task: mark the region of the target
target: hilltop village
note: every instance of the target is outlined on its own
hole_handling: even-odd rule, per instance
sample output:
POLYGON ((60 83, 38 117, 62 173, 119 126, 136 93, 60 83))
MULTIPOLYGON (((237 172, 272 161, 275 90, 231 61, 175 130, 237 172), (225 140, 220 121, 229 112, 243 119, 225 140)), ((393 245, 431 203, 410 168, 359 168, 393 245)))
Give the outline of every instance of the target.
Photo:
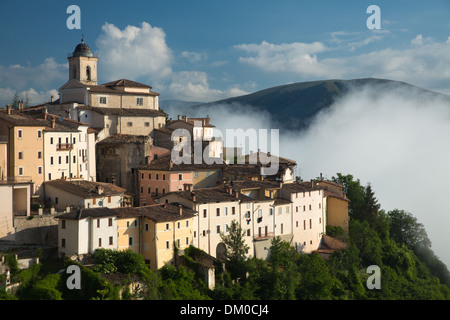
POLYGON ((57 247, 58 257, 69 257, 79 261, 99 248, 122 250, 129 249, 142 255, 151 269, 156 270, 168 263, 173 263, 175 247, 179 253, 191 245, 200 249, 213 258, 223 260, 225 248, 220 235, 227 233, 232 221, 237 221, 245 233, 245 241, 249 248, 248 256, 266 259, 272 239, 277 236, 291 244, 298 252, 309 253, 315 251, 325 255, 333 250, 336 240, 326 235, 326 226, 337 226, 348 232, 348 200, 342 185, 320 178, 304 182, 293 173, 297 165, 295 161, 255 150, 247 154, 236 153, 239 162, 224 158, 225 150, 222 141, 213 135, 213 126, 209 117, 191 118, 187 115, 178 115, 174 120, 159 108, 159 95, 148 85, 125 79, 97 84, 97 58, 83 39, 69 57, 69 80, 59 88, 59 97, 51 97, 49 102, 25 108, 21 101, 16 109, 8 104, 0 113, 0 243, 9 246, 30 245, 57 247), (197 142, 211 157, 222 160, 211 164, 205 162, 175 163, 172 158, 172 150, 182 145, 197 142), (261 159, 269 156, 278 162, 278 173, 269 175, 264 173, 265 164, 261 159), (173 135, 179 129, 189 132, 192 141, 173 135))

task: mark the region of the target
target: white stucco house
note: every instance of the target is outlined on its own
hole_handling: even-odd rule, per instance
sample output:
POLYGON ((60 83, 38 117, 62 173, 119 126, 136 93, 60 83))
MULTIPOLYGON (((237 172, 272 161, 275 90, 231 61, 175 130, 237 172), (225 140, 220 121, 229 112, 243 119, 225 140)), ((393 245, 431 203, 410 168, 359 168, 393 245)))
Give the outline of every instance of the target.
POLYGON ((94 253, 97 248, 118 249, 117 216, 119 215, 114 211, 108 208, 94 208, 92 209, 82 209, 70 212, 57 216, 58 221, 58 253, 59 257, 65 256, 89 254, 94 253))

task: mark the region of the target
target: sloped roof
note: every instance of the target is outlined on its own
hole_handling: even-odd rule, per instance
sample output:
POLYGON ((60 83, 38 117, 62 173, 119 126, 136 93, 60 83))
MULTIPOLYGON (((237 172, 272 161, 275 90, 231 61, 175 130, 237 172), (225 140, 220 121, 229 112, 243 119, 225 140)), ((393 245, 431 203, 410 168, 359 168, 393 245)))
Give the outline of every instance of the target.
POLYGON ((127 207, 110 209, 116 213, 117 213, 119 219, 121 218, 125 218, 142 216, 150 219, 155 222, 165 222, 181 220, 191 218, 198 212, 181 205, 177 203, 170 203, 168 204, 161 204, 138 207, 127 207), (181 214, 180 216, 180 205, 181 207, 181 214))
POLYGON ((140 108, 116 108, 102 107, 82 106, 78 106, 78 109, 83 110, 91 110, 104 115, 111 115, 126 116, 130 117, 137 116, 143 117, 144 116, 151 117, 166 116, 167 114, 159 110, 140 108))
POLYGON ((111 87, 119 86, 122 87, 136 87, 147 88, 151 89, 152 87, 148 85, 134 81, 126 79, 121 79, 117 80, 102 84, 102 86, 111 87))
POLYGON ((239 192, 230 192, 226 188, 220 187, 211 188, 197 189, 191 191, 187 190, 170 192, 156 198, 161 198, 169 194, 175 194, 187 200, 197 203, 225 202, 241 201, 242 202, 251 202, 255 201, 255 200, 239 192))
POLYGON ((127 190, 113 184, 101 182, 88 181, 84 180, 71 180, 58 179, 44 182, 45 184, 59 189, 79 196, 85 198, 97 198, 106 196, 119 195, 124 194, 127 190), (103 188, 102 194, 97 194, 97 185, 103 188))
POLYGON ((173 163, 171 159, 171 155, 172 154, 160 157, 154 160, 150 163, 142 166, 138 169, 143 170, 148 170, 171 171, 186 171, 202 169, 214 169, 223 168, 227 165, 223 163, 221 164, 219 163, 207 164, 202 157, 202 164, 195 164, 192 158, 190 164, 183 163, 179 164, 173 163))
POLYGON ((100 218, 116 216, 118 215, 118 213, 109 208, 105 208, 101 208, 79 209, 80 210, 73 211, 56 216, 57 219, 78 220, 85 219, 90 217, 95 218, 100 218))

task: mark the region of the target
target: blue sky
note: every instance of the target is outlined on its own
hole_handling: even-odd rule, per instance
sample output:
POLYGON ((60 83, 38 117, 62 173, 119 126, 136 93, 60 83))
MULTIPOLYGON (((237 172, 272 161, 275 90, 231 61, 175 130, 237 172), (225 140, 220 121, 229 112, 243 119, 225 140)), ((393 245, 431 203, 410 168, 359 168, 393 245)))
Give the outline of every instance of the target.
POLYGON ((425 2, 412 0, 404 1, 291 1, 232 0, 224 1, 8 1, 0 0, 0 27, 2 39, 0 54, 0 104, 4 105, 17 90, 22 95, 28 92, 34 103, 40 103, 57 90, 68 78, 66 57, 80 41, 82 33, 93 51, 99 54, 99 83, 126 78, 150 84, 164 99, 175 98, 194 101, 210 101, 247 93, 282 84, 319 79, 373 77, 405 81, 429 89, 450 93, 450 2, 442 0, 425 2), (70 30, 66 27, 67 7, 73 3, 81 8, 81 30, 70 30), (366 13, 367 6, 377 4, 381 10, 381 30, 369 30, 365 24, 370 15, 366 13))

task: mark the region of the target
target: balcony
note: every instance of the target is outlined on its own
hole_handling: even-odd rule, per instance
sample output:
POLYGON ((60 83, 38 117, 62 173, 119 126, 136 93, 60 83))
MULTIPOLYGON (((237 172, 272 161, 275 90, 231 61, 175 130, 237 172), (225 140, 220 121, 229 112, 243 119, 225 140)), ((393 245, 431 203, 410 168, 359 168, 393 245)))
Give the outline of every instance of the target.
POLYGON ((72 150, 73 148, 73 144, 71 143, 58 143, 57 146, 57 151, 65 151, 72 150))
POLYGON ((272 232, 262 232, 264 233, 259 233, 254 235, 254 240, 263 240, 268 239, 274 237, 274 233, 272 232))

